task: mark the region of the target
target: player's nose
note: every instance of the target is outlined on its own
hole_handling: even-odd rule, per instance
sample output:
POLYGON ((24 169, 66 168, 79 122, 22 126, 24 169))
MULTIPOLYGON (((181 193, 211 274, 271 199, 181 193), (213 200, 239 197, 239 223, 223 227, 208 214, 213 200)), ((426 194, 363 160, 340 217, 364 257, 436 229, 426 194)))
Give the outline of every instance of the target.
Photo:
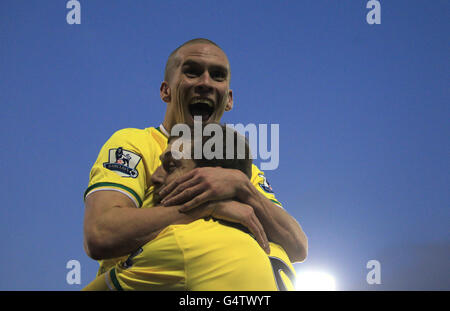
POLYGON ((155 187, 156 188, 160 188, 164 183, 166 176, 165 170, 164 170, 162 166, 159 166, 152 175, 151 177, 151 181, 155 187))
POLYGON ((201 94, 203 94, 211 92, 213 88, 212 83, 211 77, 207 71, 205 71, 200 77, 198 80, 198 82, 195 87, 195 89, 196 93, 201 94))

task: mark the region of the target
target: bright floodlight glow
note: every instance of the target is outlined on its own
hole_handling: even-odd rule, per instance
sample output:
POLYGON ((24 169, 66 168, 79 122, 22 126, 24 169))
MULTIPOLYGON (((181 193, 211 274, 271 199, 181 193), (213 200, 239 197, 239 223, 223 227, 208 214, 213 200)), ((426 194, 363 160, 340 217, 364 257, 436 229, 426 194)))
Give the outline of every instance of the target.
POLYGON ((297 272, 296 283, 296 287, 295 285, 297 291, 336 291, 336 283, 334 277, 327 273, 316 271, 305 271, 303 272, 297 272))

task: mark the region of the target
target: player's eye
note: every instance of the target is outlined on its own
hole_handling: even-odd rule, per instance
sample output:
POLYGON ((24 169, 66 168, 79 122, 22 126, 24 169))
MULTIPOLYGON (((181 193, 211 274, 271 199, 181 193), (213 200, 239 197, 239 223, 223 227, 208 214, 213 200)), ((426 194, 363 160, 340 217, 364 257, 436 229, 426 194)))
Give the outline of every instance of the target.
POLYGON ((173 172, 176 168, 177 167, 175 162, 174 161, 170 161, 164 164, 164 169, 165 169, 168 174, 169 172, 169 174, 173 172))
POLYGON ((217 71, 212 71, 210 74, 211 78, 217 81, 224 81, 226 78, 226 73, 220 70, 215 70, 217 71))
POLYGON ((188 67, 183 70, 185 71, 183 71, 186 76, 190 78, 194 78, 200 76, 202 72, 201 71, 200 69, 193 67, 188 67))

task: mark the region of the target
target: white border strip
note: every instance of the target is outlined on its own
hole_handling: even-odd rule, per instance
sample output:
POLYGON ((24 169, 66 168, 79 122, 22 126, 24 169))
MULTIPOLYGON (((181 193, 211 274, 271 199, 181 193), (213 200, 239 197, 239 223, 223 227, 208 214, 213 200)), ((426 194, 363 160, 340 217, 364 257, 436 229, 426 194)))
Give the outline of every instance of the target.
POLYGON ((139 208, 139 205, 135 198, 127 192, 116 188, 96 188, 98 189, 94 189, 91 191, 85 196, 85 200, 91 194, 98 191, 108 190, 117 191, 125 195, 131 199, 134 203, 137 208, 139 208))

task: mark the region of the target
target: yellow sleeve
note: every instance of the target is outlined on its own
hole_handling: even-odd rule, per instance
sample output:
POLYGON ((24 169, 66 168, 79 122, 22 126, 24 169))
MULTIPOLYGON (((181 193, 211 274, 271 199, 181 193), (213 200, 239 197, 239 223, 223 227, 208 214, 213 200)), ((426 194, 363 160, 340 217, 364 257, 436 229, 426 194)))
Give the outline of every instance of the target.
POLYGON ((136 207, 141 207, 147 185, 147 179, 143 157, 143 147, 139 145, 140 139, 138 129, 124 129, 116 132, 111 137, 102 147, 96 161, 91 170, 88 188, 85 192, 84 198, 97 191, 104 190, 111 190, 118 191, 126 195, 135 203, 136 207))
POLYGON ((262 193, 264 196, 277 205, 283 208, 282 205, 276 198, 272 188, 268 182, 262 171, 258 169, 257 165, 252 164, 252 176, 251 181, 258 191, 262 193))

